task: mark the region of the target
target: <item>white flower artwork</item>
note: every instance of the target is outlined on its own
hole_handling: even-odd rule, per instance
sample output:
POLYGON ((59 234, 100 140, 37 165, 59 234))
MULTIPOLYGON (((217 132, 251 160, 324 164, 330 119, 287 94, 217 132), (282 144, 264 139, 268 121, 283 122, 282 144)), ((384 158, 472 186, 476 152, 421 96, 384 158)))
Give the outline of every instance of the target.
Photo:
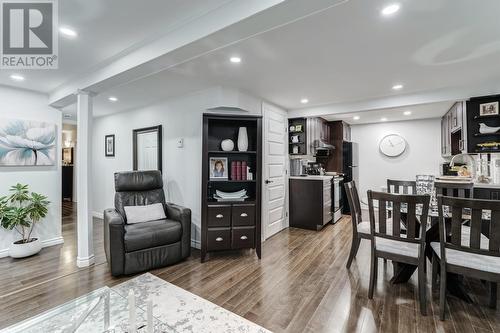
POLYGON ((0 119, 0 166, 41 166, 54 165, 56 160, 56 139, 57 133, 55 124, 24 120, 0 119))

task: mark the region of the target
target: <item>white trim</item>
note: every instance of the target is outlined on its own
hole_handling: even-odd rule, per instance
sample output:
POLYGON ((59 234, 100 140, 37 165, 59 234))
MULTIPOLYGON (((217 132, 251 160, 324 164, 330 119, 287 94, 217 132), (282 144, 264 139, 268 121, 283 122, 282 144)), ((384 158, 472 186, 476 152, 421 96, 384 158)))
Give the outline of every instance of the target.
MULTIPOLYGON (((60 237, 57 237, 45 240, 42 240, 42 248, 62 244, 64 243, 64 240, 62 236, 58 236, 60 237)), ((0 258, 8 257, 9 255, 9 248, 5 249, 1 249, 0 252, 0 258)))
POLYGON ((81 268, 86 267, 88 267, 94 264, 95 263, 95 259, 94 255, 90 255, 92 256, 84 257, 77 257, 77 267, 81 268))
POLYGON ((193 239, 191 239, 191 247, 198 249, 201 249, 201 242, 197 240, 193 239))
POLYGON ((100 219, 104 219, 103 213, 101 212, 93 211, 92 214, 92 216, 100 219))

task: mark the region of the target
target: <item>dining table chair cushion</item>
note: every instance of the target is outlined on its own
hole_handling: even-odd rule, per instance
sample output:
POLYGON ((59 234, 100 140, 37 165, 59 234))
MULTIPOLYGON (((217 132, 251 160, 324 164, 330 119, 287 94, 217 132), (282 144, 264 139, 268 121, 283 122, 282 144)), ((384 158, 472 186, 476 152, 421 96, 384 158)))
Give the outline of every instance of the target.
POLYGON ((380 237, 374 237, 376 238, 375 242, 375 246, 377 251, 382 251, 388 253, 396 254, 414 258, 419 258, 419 251, 420 245, 417 243, 413 243, 396 240, 380 237))
MULTIPOLYGON (((446 263, 454 265, 474 269, 486 272, 500 274, 500 257, 497 257, 479 254, 456 250, 447 248, 446 251, 446 263)), ((440 242, 431 242, 431 246, 434 251, 439 258, 441 257, 440 242)))

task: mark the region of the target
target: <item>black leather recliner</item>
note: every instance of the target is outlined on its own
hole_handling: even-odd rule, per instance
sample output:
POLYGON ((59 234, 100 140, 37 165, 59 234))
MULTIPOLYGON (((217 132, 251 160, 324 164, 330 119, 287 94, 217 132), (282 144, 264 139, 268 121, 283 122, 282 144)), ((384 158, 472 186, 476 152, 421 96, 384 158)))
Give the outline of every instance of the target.
POLYGON ((104 214, 104 242, 106 257, 113 276, 132 274, 177 263, 190 255, 191 210, 177 205, 165 202, 162 177, 160 171, 134 171, 115 173, 115 209, 105 209, 104 214), (163 203, 167 219, 131 224, 127 224, 124 206, 150 205, 157 203, 163 203))

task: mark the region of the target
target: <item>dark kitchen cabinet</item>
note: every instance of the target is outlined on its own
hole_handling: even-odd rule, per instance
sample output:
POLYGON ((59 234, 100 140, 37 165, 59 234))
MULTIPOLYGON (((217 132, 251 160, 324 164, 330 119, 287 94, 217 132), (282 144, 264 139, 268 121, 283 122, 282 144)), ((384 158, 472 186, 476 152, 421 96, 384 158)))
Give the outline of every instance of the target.
POLYGON ((444 157, 449 157, 461 153, 467 152, 466 141, 467 135, 465 125, 465 102, 456 102, 450 109, 441 119, 441 155, 444 157))
POLYGON ((500 127, 500 115, 495 113, 491 114, 485 114, 481 115, 481 105, 492 103, 500 103, 500 95, 493 95, 489 96, 483 96, 470 98, 466 105, 467 133, 467 149, 468 153, 496 153, 500 152, 500 132, 486 133, 480 133, 480 124, 483 124, 488 127, 500 127))
POLYGON ((474 191, 473 194, 475 199, 498 200, 500 200, 500 188, 498 188, 474 187, 474 191))

